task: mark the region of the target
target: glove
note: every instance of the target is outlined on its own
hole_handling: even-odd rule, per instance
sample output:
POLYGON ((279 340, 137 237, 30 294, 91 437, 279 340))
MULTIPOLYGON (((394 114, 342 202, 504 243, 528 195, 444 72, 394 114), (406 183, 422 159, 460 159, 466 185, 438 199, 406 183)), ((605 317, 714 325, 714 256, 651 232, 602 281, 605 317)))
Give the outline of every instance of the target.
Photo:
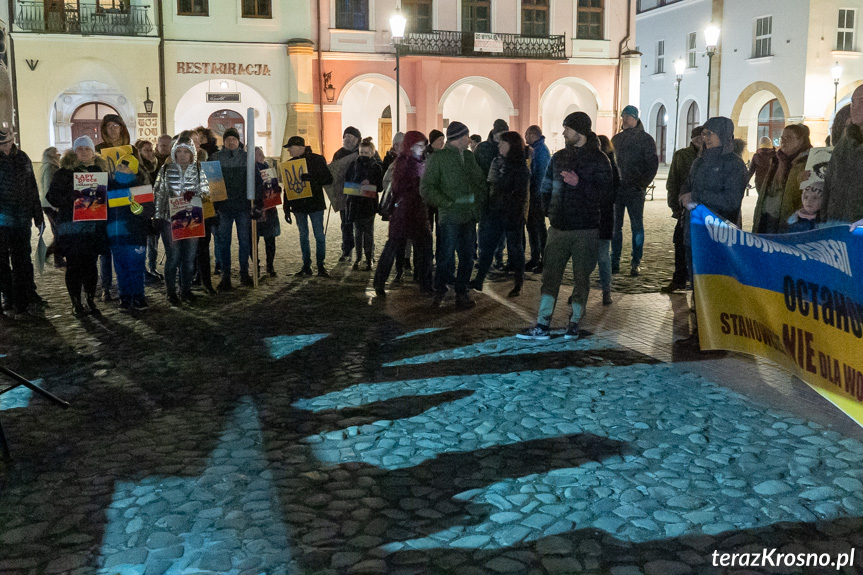
POLYGON ((186 191, 183 195, 185 201, 190 201, 192 200, 194 196, 194 192, 192 191, 186 191))
POLYGON ((252 219, 256 220, 260 220, 263 214, 262 210, 256 207, 251 210, 250 215, 252 219))
POLYGON ((40 215, 33 218, 34 223, 37 228, 41 228, 43 227, 45 222, 44 220, 44 216, 40 214, 40 215))
POLYGON ((299 179, 304 182, 309 182, 311 181, 311 177, 309 173, 304 173, 300 175, 299 179))

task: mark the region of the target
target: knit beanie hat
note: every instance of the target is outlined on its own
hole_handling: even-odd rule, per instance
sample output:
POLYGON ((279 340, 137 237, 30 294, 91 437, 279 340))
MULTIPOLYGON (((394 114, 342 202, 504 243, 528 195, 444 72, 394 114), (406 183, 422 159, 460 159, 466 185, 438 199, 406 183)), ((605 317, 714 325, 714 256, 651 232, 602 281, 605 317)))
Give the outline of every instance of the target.
POLYGON ((74 140, 72 148, 76 149, 80 147, 85 147, 89 148, 95 152, 95 146, 92 139, 88 136, 80 136, 74 140))
POLYGON ((345 130, 344 129, 343 136, 348 134, 352 135, 358 139, 358 140, 362 140, 361 132, 356 128, 352 126, 348 126, 345 130))
POLYGON ((592 123, 590 118, 585 112, 577 111, 579 112, 574 112, 566 116, 563 122, 563 127, 569 127, 581 135, 588 136, 591 132, 592 123))
POLYGON ((629 115, 637 120, 639 117, 638 109, 632 105, 626 105, 622 111, 621 115, 629 115))
POLYGON ((509 127, 507 122, 502 119, 498 119, 494 121, 493 126, 492 133, 495 134, 503 132, 509 131, 509 127))
POLYGON ((438 138, 443 138, 445 134, 441 131, 436 129, 433 129, 429 134, 428 141, 430 145, 434 143, 438 138))
POLYGON ((461 138, 470 134, 468 127, 462 123, 455 121, 449 124, 447 128, 446 134, 447 140, 453 141, 461 138))
POLYGON ((236 128, 231 127, 231 128, 226 129, 223 135, 223 142, 229 137, 235 137, 239 141, 241 141, 240 134, 236 128))

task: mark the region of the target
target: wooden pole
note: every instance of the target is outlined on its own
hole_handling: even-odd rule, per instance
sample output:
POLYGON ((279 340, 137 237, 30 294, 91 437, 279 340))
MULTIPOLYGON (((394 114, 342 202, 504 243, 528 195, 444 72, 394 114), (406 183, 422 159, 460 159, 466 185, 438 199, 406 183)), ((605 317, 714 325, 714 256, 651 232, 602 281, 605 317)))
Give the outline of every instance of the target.
MULTIPOLYGON (((247 115, 246 129, 247 165, 247 198, 250 202, 250 213, 254 210, 255 190, 255 172, 257 169, 255 159, 255 149, 254 108, 247 108, 247 115)), ((253 281, 253 286, 257 288, 259 284, 258 269, 259 261, 256 220, 252 218, 251 222, 252 260, 252 265, 251 269, 253 281)))

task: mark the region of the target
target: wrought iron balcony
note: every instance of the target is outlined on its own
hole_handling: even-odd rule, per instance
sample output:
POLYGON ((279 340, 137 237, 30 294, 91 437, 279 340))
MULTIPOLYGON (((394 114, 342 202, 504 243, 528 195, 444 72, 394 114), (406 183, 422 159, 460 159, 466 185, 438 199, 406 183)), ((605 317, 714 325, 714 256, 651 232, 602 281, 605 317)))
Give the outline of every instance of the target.
POLYGON ((101 8, 94 4, 67 4, 46 10, 46 3, 42 1, 19 1, 14 25, 25 31, 39 33, 96 35, 140 36, 148 34, 155 29, 149 15, 149 6, 127 6, 123 8, 101 8))
POLYGON ((475 33, 437 30, 429 33, 408 33, 399 43, 399 55, 427 55, 465 57, 546 59, 566 59, 565 50, 565 36, 532 37, 515 34, 493 34, 502 41, 501 51, 482 51, 475 48, 475 33))

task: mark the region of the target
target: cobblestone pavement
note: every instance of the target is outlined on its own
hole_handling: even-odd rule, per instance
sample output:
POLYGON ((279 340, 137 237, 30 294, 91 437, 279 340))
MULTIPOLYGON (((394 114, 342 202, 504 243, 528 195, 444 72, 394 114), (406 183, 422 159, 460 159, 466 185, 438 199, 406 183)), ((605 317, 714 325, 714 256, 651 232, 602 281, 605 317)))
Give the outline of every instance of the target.
MULTIPOLYGON (((670 344, 688 332, 688 295, 654 293, 670 276, 672 221, 659 197, 648 205, 645 274, 642 278, 617 277, 615 303, 604 308, 594 292, 578 341, 524 342, 512 334, 534 321, 540 281, 531 277, 521 298, 507 299, 508 280, 491 283, 470 312, 456 312, 449 297, 442 309, 432 309, 412 284, 391 291, 384 302, 374 296, 369 273, 334 265, 332 279, 296 278, 288 273, 299 268, 295 229, 284 226, 276 266, 281 276, 262 280, 261 287, 201 298, 195 306, 169 310, 161 288, 149 288, 153 309, 141 315, 123 315, 105 304, 103 317, 72 318, 59 272, 51 268, 37 283, 50 304, 43 317, 0 325, 0 360, 73 404, 67 411, 17 390, 0 397, 0 417, 10 441, 15 463, 0 463, 0 574, 225 574, 460 573, 667 575, 690 573, 861 573, 863 562, 863 431, 797 380, 765 361, 729 354, 682 355, 670 344), (715 567, 713 552, 828 553, 831 560, 856 548, 855 567, 715 567)), ((554 318, 559 335, 567 320, 564 304, 554 318)), ((330 233, 330 261, 336 261, 335 234, 330 233)))

